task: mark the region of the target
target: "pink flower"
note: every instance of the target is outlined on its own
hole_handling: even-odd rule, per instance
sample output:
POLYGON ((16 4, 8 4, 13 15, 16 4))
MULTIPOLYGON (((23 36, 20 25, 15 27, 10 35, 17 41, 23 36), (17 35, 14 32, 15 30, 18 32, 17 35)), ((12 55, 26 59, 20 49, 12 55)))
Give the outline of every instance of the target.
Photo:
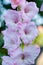
POLYGON ((7 47, 10 45, 17 44, 17 45, 21 44, 21 42, 20 38, 17 33, 18 32, 14 32, 16 31, 11 29, 6 29, 6 30, 2 32, 4 36, 3 39, 4 37, 4 46, 7 47))
POLYGON ((18 44, 19 45, 22 44, 23 41, 24 44, 29 44, 32 43, 33 40, 36 38, 37 35, 38 35, 38 31, 37 28, 34 22, 29 22, 28 21, 23 23, 22 22, 17 23, 17 25, 14 24, 14 26, 12 24, 13 24, 13 21, 12 24, 9 24, 8 28, 5 31, 2 32, 4 36, 4 42, 5 42, 4 46, 9 46, 9 44, 18 44), (6 43, 8 43, 6 44, 6 43), (5 39, 6 39, 6 40, 5 39), (8 44, 8 45, 7 45, 8 44))
POLYGON ((39 9, 37 7, 35 2, 27 2, 26 0, 26 3, 24 7, 25 8, 21 8, 23 18, 26 18, 30 20, 38 13, 39 9), (33 13, 34 13, 34 14, 33 15, 33 13))
POLYGON ((23 6, 26 0, 10 0, 12 8, 14 9, 19 6, 23 6))
POLYGON ((4 18, 7 26, 11 24, 15 25, 14 24, 14 23, 17 24, 19 22, 21 22, 21 17, 19 12, 14 10, 9 10, 5 13, 4 18), (13 22, 13 23, 12 24, 12 22, 13 22))
POLYGON ((36 37, 38 35, 38 31, 36 26, 34 22, 32 21, 31 21, 34 16, 38 13, 38 9, 36 5, 37 4, 33 2, 29 2, 29 3, 25 0, 10 0, 12 8, 15 9, 17 6, 19 8, 20 6, 20 11, 12 10, 8 10, 4 17, 5 18, 6 26, 7 24, 7 28, 4 32, 3 30, 2 32, 4 36, 3 38, 4 40, 4 44, 3 48, 6 48, 8 51, 8 55, 10 56, 3 56, 2 59, 2 65, 29 65, 34 64, 35 60, 39 54, 40 52, 40 48, 34 45, 29 45, 31 42, 32 44, 32 42, 36 37))
MULTIPOLYGON (((8 52, 9 54, 12 59, 13 60, 15 61, 13 62, 17 64, 15 65, 20 65, 18 64, 22 65, 26 65, 29 64, 27 65, 34 64, 35 60, 39 54, 40 52, 40 48, 35 46, 29 45, 30 46, 26 46, 22 49, 23 48, 19 47, 15 49, 12 45, 11 50, 9 47, 8 52), (18 61, 18 59, 19 59, 19 60, 18 61)), ((6 61, 7 61, 7 60, 6 59, 6 61)), ((9 63, 10 63, 10 62, 9 61, 9 63)))
POLYGON ((21 39, 22 40, 24 44, 28 44, 32 43, 33 40, 37 37, 38 33, 37 27, 36 26, 34 22, 30 22, 26 24, 24 22, 24 26, 22 26, 23 28, 22 32, 21 39))

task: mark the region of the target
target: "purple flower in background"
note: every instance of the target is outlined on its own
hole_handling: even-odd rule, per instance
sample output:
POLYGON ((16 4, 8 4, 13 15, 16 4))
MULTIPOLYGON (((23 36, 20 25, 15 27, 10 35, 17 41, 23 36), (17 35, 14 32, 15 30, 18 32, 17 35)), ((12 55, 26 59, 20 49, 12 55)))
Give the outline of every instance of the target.
POLYGON ((43 11, 43 2, 40 9, 40 11, 43 11))

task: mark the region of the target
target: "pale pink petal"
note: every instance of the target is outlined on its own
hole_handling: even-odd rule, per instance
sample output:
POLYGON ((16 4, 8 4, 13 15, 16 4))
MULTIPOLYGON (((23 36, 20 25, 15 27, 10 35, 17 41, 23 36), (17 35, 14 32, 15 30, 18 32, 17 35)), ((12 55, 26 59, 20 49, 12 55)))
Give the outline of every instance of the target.
POLYGON ((22 6, 22 8, 26 0, 10 0, 12 8, 14 9, 19 6, 22 6))
POLYGON ((8 56, 3 56, 2 58, 3 62, 2 60, 2 65, 14 65, 14 60, 11 60, 13 59, 8 56))
POLYGON ((28 18, 30 20, 37 14, 39 10, 38 7, 37 7, 35 2, 26 2, 25 7, 20 10, 24 11, 25 14, 21 14, 26 18, 28 18), (34 13, 34 14, 33 15, 33 13, 34 13), (26 17, 26 16, 27 16, 28 17, 26 17))
POLYGON ((15 11, 15 10, 9 10, 4 14, 5 22, 6 22, 6 25, 10 25, 12 23, 14 25, 14 23, 16 24, 16 23, 18 23, 19 21, 21 21, 21 18, 20 18, 21 17, 18 11, 15 11), (13 23, 12 22, 13 22, 13 23))
POLYGON ((13 59, 17 59, 17 58, 21 57, 22 51, 22 49, 18 47, 16 49, 13 45, 12 47, 8 49, 8 53, 13 59))
POLYGON ((24 29, 23 29, 21 38, 24 43, 27 44, 32 43, 33 40, 37 37, 38 33, 37 27, 36 26, 34 22, 31 22, 25 25, 24 23, 24 29))
POLYGON ((26 55, 27 59, 26 58, 27 62, 31 63, 29 64, 34 64, 35 59, 36 59, 40 52, 40 48, 33 45, 34 46, 30 45, 24 48, 24 54, 27 53, 28 54, 28 58, 26 55))

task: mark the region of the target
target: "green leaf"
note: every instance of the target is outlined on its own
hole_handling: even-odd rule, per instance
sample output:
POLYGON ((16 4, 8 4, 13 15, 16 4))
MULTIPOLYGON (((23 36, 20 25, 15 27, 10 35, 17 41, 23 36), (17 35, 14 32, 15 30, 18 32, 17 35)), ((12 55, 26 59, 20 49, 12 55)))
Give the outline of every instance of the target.
POLYGON ((0 57, 0 65, 2 65, 2 59, 0 57))
POLYGON ((1 23, 0 32, 6 29, 7 27, 5 21, 0 21, 1 23))
POLYGON ((24 44, 23 42, 20 46, 23 50, 24 47, 24 44))
POLYGON ((43 11, 41 11, 39 12, 42 17, 43 17, 43 11))
POLYGON ((3 35, 0 33, 0 49, 4 44, 3 35))
POLYGON ((7 49, 4 48, 0 48, 0 58, 3 56, 7 56, 8 54, 8 53, 7 49))

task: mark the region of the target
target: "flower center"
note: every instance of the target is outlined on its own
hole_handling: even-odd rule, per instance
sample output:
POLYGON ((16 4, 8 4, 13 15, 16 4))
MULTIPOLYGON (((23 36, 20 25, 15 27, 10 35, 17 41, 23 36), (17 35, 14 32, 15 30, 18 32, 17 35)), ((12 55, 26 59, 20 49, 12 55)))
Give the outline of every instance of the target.
POLYGON ((29 34, 29 31, 25 29, 25 31, 24 29, 25 34, 29 34))
POLYGON ((28 13, 29 11, 28 7, 27 6, 24 10, 25 13, 28 13))
POLYGON ((25 56, 26 55, 22 54, 22 58, 20 59, 24 60, 25 56))

